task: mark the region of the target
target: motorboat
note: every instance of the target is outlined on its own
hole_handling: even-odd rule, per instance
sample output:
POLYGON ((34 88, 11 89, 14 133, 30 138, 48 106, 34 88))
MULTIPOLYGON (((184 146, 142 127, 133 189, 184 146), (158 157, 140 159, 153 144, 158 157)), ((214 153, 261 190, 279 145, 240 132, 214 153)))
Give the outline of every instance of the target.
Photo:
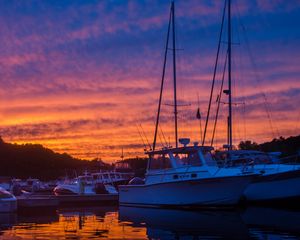
POLYGON ((9 192, 4 189, 0 187, 0 212, 13 212, 17 210, 17 200, 15 196, 9 192))
POLYGON ((300 164, 290 163, 281 163, 280 159, 278 155, 266 153, 260 151, 248 150, 232 150, 219 153, 226 162, 225 165, 226 168, 243 168, 241 170, 256 173, 262 174, 246 188, 244 194, 248 201, 271 201, 296 200, 300 199, 300 164))
POLYGON ((112 171, 106 171, 102 172, 92 173, 91 175, 93 179, 96 183, 100 183, 111 184, 115 186, 116 187, 119 185, 123 184, 127 184, 129 181, 133 176, 133 174, 132 173, 112 171))
POLYGON ((119 185, 119 203, 123 206, 135 206, 160 207, 177 206, 181 207, 212 206, 223 206, 234 205, 238 203, 245 189, 257 174, 244 172, 239 169, 228 169, 218 167, 211 154, 212 147, 203 145, 199 147, 197 141, 191 147, 189 138, 182 138, 178 140, 177 104, 176 73, 176 67, 175 20, 175 10, 174 1, 171 2, 170 15, 167 34, 167 38, 164 59, 164 64, 156 120, 153 144, 150 150, 145 152, 149 157, 145 180, 135 178, 130 181, 128 185, 119 185), (172 32, 173 65, 174 97, 174 107, 175 147, 166 144, 162 149, 156 150, 156 141, 158 133, 161 107, 162 103, 164 80, 166 69, 167 54, 169 49, 169 44, 170 32, 172 32), (183 146, 177 146, 180 142, 183 146))
POLYGON ((83 194, 87 195, 89 194, 93 195, 94 194, 105 194, 109 193, 112 194, 116 194, 118 193, 116 189, 111 183, 105 182, 101 182, 94 180, 94 178, 90 175, 83 175, 71 180, 67 180, 62 183, 58 184, 53 190, 56 195, 71 195, 76 194, 74 195, 83 194))
POLYGON ((244 172, 237 168, 222 168, 218 167, 210 152, 212 147, 199 146, 195 144, 194 146, 187 146, 186 144, 182 147, 174 148, 170 148, 148 152, 149 159, 145 181, 134 179, 127 185, 119 185, 119 204, 125 206, 147 206, 151 207, 178 206, 196 207, 199 206, 223 206, 234 205, 238 203, 245 189, 257 175, 249 172, 244 172))

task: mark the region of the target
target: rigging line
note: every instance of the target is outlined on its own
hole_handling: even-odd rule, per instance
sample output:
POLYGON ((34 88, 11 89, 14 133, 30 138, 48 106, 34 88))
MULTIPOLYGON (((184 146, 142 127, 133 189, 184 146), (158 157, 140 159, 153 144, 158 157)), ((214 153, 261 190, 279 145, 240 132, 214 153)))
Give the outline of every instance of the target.
POLYGON ((157 133, 158 129, 159 121, 161 106, 163 90, 164 85, 165 73, 166 69, 167 57, 169 41, 170 29, 171 21, 172 11, 170 10, 169 20, 167 34, 167 38, 166 42, 164 55, 163 70, 162 74, 160 91, 158 108, 156 120, 155 132, 154 135, 153 146, 153 150, 155 150, 157 133))
POLYGON ((147 144, 150 148, 151 150, 151 144, 149 142, 144 130, 141 124, 140 123, 140 127, 144 136, 146 140, 147 144))
POLYGON ((243 108, 243 120, 244 130, 243 128, 244 132, 244 140, 246 140, 246 105, 244 101, 243 108))
POLYGON ((217 50, 217 54, 215 62, 213 77, 213 81, 212 82, 210 96, 208 108, 207 113, 204 130, 202 144, 203 145, 205 144, 205 140, 208 124, 208 123, 210 112, 211 105, 212 101, 213 93, 215 82, 216 75, 218 63, 220 49, 222 37, 224 21, 225 17, 225 13, 226 9, 227 1, 225 0, 225 4, 224 6, 222 20, 220 32, 219 37, 218 45, 217 50))
POLYGON ((163 142, 162 139, 161 135, 158 131, 158 136, 163 148, 165 147, 163 142))
POLYGON ((202 125, 201 121, 202 123, 201 118, 200 104, 199 95, 199 91, 197 94, 197 105, 198 103, 197 117, 199 120, 200 134, 200 142, 202 142, 202 125))
MULTIPOLYGON (((168 146, 168 145, 167 141, 166 141, 160 125, 159 123, 160 134, 158 131, 158 136, 160 141, 162 144, 163 148, 168 146), (163 140, 162 137, 161 136, 163 136, 163 140)), ((155 126, 155 122, 154 120, 154 124, 155 126)))
POLYGON ((167 147, 168 147, 168 142, 166 140, 165 135, 160 125, 159 126, 160 130, 163 137, 163 139, 167 147))
POLYGON ((144 146, 144 149, 148 148, 147 147, 141 133, 138 127, 138 125, 136 125, 138 132, 144 146))
POLYGON ((212 146, 214 142, 214 138, 216 130, 217 122, 219 114, 219 110, 220 106, 222 93, 226 70, 227 65, 228 51, 227 51, 225 59, 225 62, 223 70, 222 79, 221 85, 218 98, 218 102, 216 114, 214 124, 213 132, 211 142, 211 146, 212 146))
MULTIPOLYGON (((241 21, 240 20, 240 24, 243 31, 246 44, 246 49, 247 49, 250 60, 251 63, 254 70, 255 78, 257 83, 259 83, 260 76, 259 78, 258 74, 257 67, 253 57, 249 42, 245 27, 241 21)), ((267 116, 271 130, 273 136, 275 139, 276 135, 274 129, 273 122, 271 114, 271 110, 270 110, 268 105, 269 105, 267 98, 264 92, 260 89, 260 93, 262 94, 264 101, 264 105, 267 116)), ((275 126, 276 132, 278 136, 280 136, 278 128, 275 126)))
POLYGON ((300 116, 300 112, 299 110, 298 117, 296 119, 296 129, 295 127, 296 131, 299 131, 300 129, 299 128, 300 116))

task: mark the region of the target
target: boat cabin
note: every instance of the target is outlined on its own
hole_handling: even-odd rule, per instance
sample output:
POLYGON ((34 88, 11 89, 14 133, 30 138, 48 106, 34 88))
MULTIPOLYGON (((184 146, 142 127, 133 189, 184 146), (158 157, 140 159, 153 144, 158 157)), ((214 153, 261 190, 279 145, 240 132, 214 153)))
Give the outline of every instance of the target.
POLYGON ((172 148, 168 148, 160 150, 146 152, 149 156, 148 167, 147 171, 177 168, 183 167, 200 166, 206 165, 211 166, 216 164, 211 154, 213 147, 203 146, 183 146, 185 147, 172 148))
POLYGON ((216 158, 220 164, 222 164, 228 166, 239 166, 247 164, 257 165, 258 164, 269 164, 278 163, 280 158, 276 155, 254 150, 234 150, 232 151, 222 151, 215 154, 216 158))

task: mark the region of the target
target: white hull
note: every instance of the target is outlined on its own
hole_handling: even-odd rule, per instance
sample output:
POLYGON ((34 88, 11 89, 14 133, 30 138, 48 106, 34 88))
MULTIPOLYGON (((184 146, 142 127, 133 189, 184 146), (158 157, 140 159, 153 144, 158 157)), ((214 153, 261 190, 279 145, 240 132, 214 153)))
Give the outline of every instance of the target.
POLYGON ((280 173, 268 174, 261 176, 254 182, 249 185, 245 190, 244 194, 249 201, 256 201, 279 200, 284 200, 296 198, 300 198, 300 170, 296 171, 293 171, 280 173))
MULTIPOLYGON (((75 184, 63 184, 56 186, 54 189, 54 193, 57 195, 69 195, 71 194, 78 195, 82 194, 87 195, 94 195, 99 194, 95 192, 95 186, 85 185, 87 186, 80 187, 79 185, 75 184)), ((118 193, 114 187, 111 185, 108 184, 104 185, 104 187, 107 192, 108 193, 112 194, 116 194, 118 193)))
POLYGON ((206 206, 213 205, 211 206, 233 205, 238 203, 246 187, 252 180, 254 176, 233 176, 229 177, 219 177, 204 179, 199 179, 182 181, 158 183, 157 184, 135 185, 119 186, 119 199, 120 205, 129 206, 185 206, 206 206))
POLYGON ((17 210, 17 201, 15 197, 11 197, 13 198, 0 199, 0 212, 13 212, 17 210))

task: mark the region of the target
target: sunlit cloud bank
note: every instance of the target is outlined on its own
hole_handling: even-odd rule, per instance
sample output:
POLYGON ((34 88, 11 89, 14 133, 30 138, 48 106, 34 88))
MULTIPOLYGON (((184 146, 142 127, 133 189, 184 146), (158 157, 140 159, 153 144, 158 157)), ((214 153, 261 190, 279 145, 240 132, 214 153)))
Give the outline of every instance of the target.
MULTIPOLYGON (((6 141, 18 143, 39 143, 59 152, 66 152, 81 158, 92 159, 98 157, 110 161, 119 160, 122 147, 126 157, 143 156, 144 146, 152 143, 161 75, 169 9, 169 1, 73 1, 69 2, 37 1, 9 1, 0 3, 0 44, 1 48, 0 65, 0 134, 6 141), (141 137, 139 132, 144 132, 147 138, 141 137)), ((300 88, 299 47, 300 31, 298 25, 300 13, 300 5, 298 1, 262 1, 233 1, 233 25, 234 29, 233 64, 234 101, 244 104, 234 106, 234 132, 235 144, 244 139, 250 139, 259 142, 270 140, 275 137, 299 134, 299 124, 300 88)), ((177 0, 176 5, 177 42, 179 47, 177 62, 178 92, 179 110, 179 137, 189 137, 194 141, 200 141, 199 124, 196 115, 198 100, 202 115, 202 127, 205 119, 215 58, 223 4, 223 1, 183 1, 177 0)), ((174 143, 172 98, 172 86, 171 56, 169 54, 163 102, 159 146, 164 142, 174 143)), ((226 129, 227 104, 222 104, 215 142, 218 148, 226 142, 226 129)), ((214 101, 207 137, 210 142, 216 104, 214 101)), ((218 71, 217 82, 218 89, 222 73, 218 71)), ((222 44, 222 62, 224 57, 226 45, 222 44)), ((217 89, 213 98, 217 98, 217 89)))

